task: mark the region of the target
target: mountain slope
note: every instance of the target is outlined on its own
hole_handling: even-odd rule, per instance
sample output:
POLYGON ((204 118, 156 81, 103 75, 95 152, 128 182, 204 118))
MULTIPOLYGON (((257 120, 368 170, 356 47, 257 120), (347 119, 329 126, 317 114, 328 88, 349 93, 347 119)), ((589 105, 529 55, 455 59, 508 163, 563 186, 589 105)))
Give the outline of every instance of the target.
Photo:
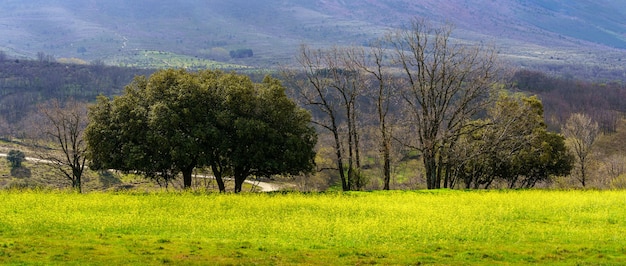
POLYGON ((4 0, 0 5, 0 49, 12 54, 33 57, 39 51, 59 57, 76 57, 88 60, 99 59, 109 62, 120 62, 120 58, 140 56, 136 51, 147 50, 164 51, 220 61, 233 61, 228 54, 230 50, 246 48, 254 50, 254 57, 234 60, 251 65, 269 65, 285 62, 291 58, 301 43, 316 45, 348 44, 355 45, 365 44, 391 28, 401 27, 415 17, 425 17, 434 22, 452 22, 457 28, 456 37, 465 40, 495 43, 505 57, 521 62, 575 63, 583 61, 618 66, 626 48, 626 2, 619 0, 504 0, 494 1, 472 0, 313 0, 252 0, 192 0, 170 1, 148 0, 49 0, 4 0))

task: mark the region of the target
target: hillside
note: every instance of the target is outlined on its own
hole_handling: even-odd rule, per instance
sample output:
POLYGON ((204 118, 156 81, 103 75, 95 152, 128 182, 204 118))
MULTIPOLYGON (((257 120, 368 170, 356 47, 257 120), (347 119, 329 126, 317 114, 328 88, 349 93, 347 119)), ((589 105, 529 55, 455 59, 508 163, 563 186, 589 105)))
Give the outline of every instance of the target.
POLYGON ((584 64, 606 68, 623 68, 621 58, 626 56, 626 24, 622 23, 626 13, 626 2, 618 0, 552 0, 512 0, 492 1, 470 0, 425 1, 397 0, 294 0, 290 1, 276 0, 243 1, 191 0, 168 2, 153 0, 124 1, 120 0, 51 0, 8 0, 0 2, 0 49, 11 55, 35 58, 38 51, 60 58, 80 58, 88 61, 98 59, 111 64, 124 65, 128 59, 145 57, 144 51, 163 51, 178 55, 255 66, 270 66, 289 62, 301 42, 316 45, 348 44, 362 45, 379 36, 388 29, 400 27, 416 16, 426 17, 435 22, 449 21, 457 26, 456 37, 463 40, 495 43, 504 57, 522 65, 553 64, 584 64), (229 52, 238 49, 252 49, 254 57, 232 59, 229 52))

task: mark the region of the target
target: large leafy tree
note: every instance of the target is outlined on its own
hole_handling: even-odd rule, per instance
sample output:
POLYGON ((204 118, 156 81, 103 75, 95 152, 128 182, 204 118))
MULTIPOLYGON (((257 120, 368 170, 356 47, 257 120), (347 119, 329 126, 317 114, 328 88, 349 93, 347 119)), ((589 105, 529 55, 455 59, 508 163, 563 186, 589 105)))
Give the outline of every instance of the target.
POLYGON ((190 187, 192 171, 198 164, 197 159, 200 155, 198 140, 188 133, 194 127, 188 123, 190 113, 185 110, 186 98, 178 97, 186 94, 198 97, 201 93, 199 84, 190 74, 183 71, 168 70, 158 72, 151 76, 149 80, 144 77, 137 77, 125 90, 125 94, 110 101, 106 98, 100 96, 96 105, 90 109, 90 124, 86 132, 94 169, 115 169, 127 171, 138 171, 158 180, 162 180, 166 184, 179 173, 183 173, 185 187, 190 187))
POLYGON ((489 188, 494 181, 506 182, 510 188, 521 187, 526 188, 533 187, 536 183, 549 180, 552 175, 567 175, 572 167, 572 157, 566 149, 564 139, 561 135, 547 131, 547 127, 543 121, 543 107, 541 101, 535 96, 528 97, 520 94, 514 95, 504 93, 499 95, 493 107, 489 108, 487 118, 473 122, 477 129, 471 134, 461 139, 456 147, 455 153, 459 155, 455 162, 458 167, 454 169, 467 188, 489 188))
POLYGON ((235 179, 235 192, 240 192, 242 184, 249 175, 293 174, 308 171, 312 168, 316 138, 315 132, 310 125, 310 116, 286 97, 283 86, 276 80, 269 77, 260 84, 255 84, 246 76, 216 71, 205 71, 190 73, 183 70, 163 70, 155 73, 150 78, 138 77, 126 89, 125 94, 110 100, 101 96, 90 111, 91 121, 86 133, 90 155, 93 161, 93 167, 99 169, 117 169, 127 171, 137 171, 167 183, 182 172, 184 187, 191 187, 193 170, 198 167, 211 166, 221 191, 225 191, 223 177, 233 174, 235 179))
POLYGON ((242 184, 249 175, 268 176, 276 174, 295 174, 312 170, 315 155, 313 149, 316 143, 316 132, 309 124, 311 118, 308 112, 299 108, 286 96, 284 88, 277 79, 266 77, 262 83, 255 86, 246 78, 239 76, 232 79, 243 79, 236 82, 232 82, 233 86, 229 86, 227 90, 226 109, 230 111, 224 116, 226 124, 222 124, 222 128, 228 137, 224 156, 228 157, 228 163, 232 169, 235 180, 235 192, 240 192, 242 184))

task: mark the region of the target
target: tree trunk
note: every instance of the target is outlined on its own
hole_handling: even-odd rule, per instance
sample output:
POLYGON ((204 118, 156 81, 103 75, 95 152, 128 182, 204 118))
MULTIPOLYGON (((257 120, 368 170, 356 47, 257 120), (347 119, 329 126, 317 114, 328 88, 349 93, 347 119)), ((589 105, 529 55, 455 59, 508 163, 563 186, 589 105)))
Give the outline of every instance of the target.
POLYGON ((444 188, 452 188, 451 182, 452 183, 451 179, 452 171, 451 162, 450 164, 449 162, 445 164, 445 170, 446 168, 444 175, 444 188))
POLYGON ((490 185, 491 185, 495 178, 490 178, 490 180, 486 183, 485 188, 485 189, 489 189, 490 185))
POLYGON ((82 183, 81 185, 82 172, 81 168, 79 168, 72 166, 73 176, 73 187, 80 193, 82 193, 82 183))
POLYGON ((584 157, 581 161, 581 168, 580 166, 581 172, 581 183, 584 188, 586 185, 586 171, 585 167, 586 161, 585 163, 584 157))
POLYGON ((248 171, 243 169, 239 169, 235 168, 234 171, 235 186, 234 191, 236 193, 240 193, 242 190, 242 186, 244 182, 249 175, 249 173, 248 171))
POLYGON ((427 152, 423 154, 423 159, 425 167, 427 186, 428 189, 435 189, 436 187, 436 179, 437 171, 436 167, 435 156, 431 154, 430 155, 430 151, 427 152))
POLYGON ((511 182, 509 184, 509 189, 514 189, 517 181, 518 180, 518 176, 517 175, 513 177, 512 176, 511 182))
POLYGON ((383 156, 384 164, 383 168, 384 174, 384 190, 390 190, 391 169, 391 162, 390 155, 389 146, 386 142, 383 148, 383 156))
POLYGON ((80 178, 73 180, 72 185, 75 190, 79 193, 82 193, 82 189, 81 182, 80 178))
POLYGON ((335 150, 337 158, 337 162, 336 162, 342 184, 342 190, 345 191, 349 191, 349 185, 346 178, 344 170, 342 154, 341 148, 341 144, 337 130, 339 130, 335 127, 333 128, 333 132, 335 143, 335 150))
POLYGON ((434 186, 436 189, 440 189, 441 188, 443 167, 444 166, 443 159, 443 155, 442 155, 444 151, 440 151, 437 157, 439 158, 435 161, 435 166, 437 170, 436 173, 436 177, 434 186))
POLYGON ((187 167, 187 168, 182 170, 183 178, 183 184, 185 189, 191 188, 192 184, 192 176, 194 167, 187 167))
POLYGON ((354 151, 353 132, 352 117, 349 104, 346 104, 346 112, 348 119, 347 118, 348 136, 348 182, 349 190, 358 190, 357 183, 358 183, 355 177, 354 170, 354 151))
POLYGON ((382 107, 381 98, 383 97, 379 94, 378 107, 379 119, 380 127, 379 127, 381 135, 382 150, 381 151, 383 159, 384 190, 390 190, 391 169, 391 165, 390 136, 388 135, 385 118, 385 113, 382 107))
POLYGON ((213 174, 218 185, 218 186, 220 193, 225 193, 226 191, 224 182, 222 176, 224 175, 222 174, 223 170, 222 169, 217 162, 212 162, 211 166, 213 174))
POLYGON ((354 104, 354 99, 351 99, 350 108, 351 106, 351 122, 350 124, 352 128, 351 131, 352 140, 351 143, 353 147, 354 153, 354 178, 355 178, 354 182, 356 186, 354 188, 357 190, 361 190, 365 185, 360 172, 361 168, 360 154, 358 129, 357 127, 356 112, 354 104))
POLYGON ((225 193, 226 191, 224 182, 222 177, 220 176, 215 176, 217 184, 218 184, 218 186, 220 193, 225 193))
POLYGON ((242 190, 242 186, 246 178, 245 176, 237 175, 235 175, 235 185, 234 192, 236 193, 240 193, 242 190))

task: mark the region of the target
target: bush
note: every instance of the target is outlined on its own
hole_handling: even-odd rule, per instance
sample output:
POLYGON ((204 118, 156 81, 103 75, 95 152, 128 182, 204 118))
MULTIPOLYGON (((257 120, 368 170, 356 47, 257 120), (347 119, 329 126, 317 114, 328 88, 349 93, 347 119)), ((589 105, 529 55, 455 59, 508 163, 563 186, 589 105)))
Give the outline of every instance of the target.
POLYGON ((12 169, 19 168, 21 167, 21 163, 25 160, 25 154, 22 152, 18 150, 12 150, 8 153, 7 157, 7 161, 8 160, 10 164, 12 169))

